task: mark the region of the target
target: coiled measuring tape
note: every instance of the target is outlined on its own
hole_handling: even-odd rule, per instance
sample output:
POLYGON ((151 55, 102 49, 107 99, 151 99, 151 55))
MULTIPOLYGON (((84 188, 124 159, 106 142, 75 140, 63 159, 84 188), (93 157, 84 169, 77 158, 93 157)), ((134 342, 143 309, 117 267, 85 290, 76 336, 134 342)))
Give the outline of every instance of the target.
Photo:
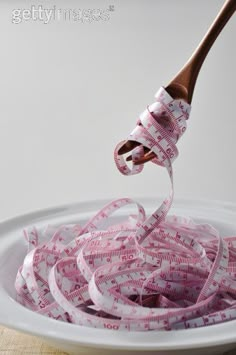
MULTIPOLYGON (((172 163, 178 154, 176 143, 185 131, 190 111, 190 105, 181 100, 175 100, 162 88, 156 93, 156 102, 151 105, 141 114, 136 127, 127 139, 141 143, 132 152, 132 161, 144 155, 143 146, 148 148, 156 154, 152 162, 166 168, 171 182, 171 193, 150 217, 146 217, 144 208, 138 203, 128 198, 119 199, 108 204, 83 226, 76 224, 57 227, 49 226, 44 229, 33 227, 24 230, 24 235, 28 243, 28 252, 17 274, 15 285, 18 302, 35 312, 56 319, 81 325, 116 330, 126 330, 137 331, 181 329, 198 327, 215 324, 236 318, 236 237, 220 237, 218 231, 208 224, 196 224, 189 218, 167 215, 173 200, 173 178, 172 163), (130 204, 135 204, 138 213, 127 216, 127 221, 104 228, 112 214, 121 208, 130 204)), ((121 141, 116 147, 114 156, 117 167, 122 174, 129 175, 141 172, 143 166, 133 164, 131 170, 122 156, 118 155, 118 151, 123 144, 121 141)))

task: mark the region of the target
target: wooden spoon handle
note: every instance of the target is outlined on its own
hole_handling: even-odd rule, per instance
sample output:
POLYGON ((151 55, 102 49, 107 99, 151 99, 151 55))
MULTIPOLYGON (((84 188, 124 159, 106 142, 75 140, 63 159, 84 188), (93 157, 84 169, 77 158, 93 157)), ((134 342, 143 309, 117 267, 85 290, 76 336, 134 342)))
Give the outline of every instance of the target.
POLYGON ((165 89, 172 97, 176 99, 180 98, 185 100, 186 102, 191 103, 194 89, 197 78, 202 65, 209 51, 219 34, 235 11, 236 9, 236 0, 227 0, 219 13, 206 34, 192 55, 184 66, 180 71, 168 85, 165 89))

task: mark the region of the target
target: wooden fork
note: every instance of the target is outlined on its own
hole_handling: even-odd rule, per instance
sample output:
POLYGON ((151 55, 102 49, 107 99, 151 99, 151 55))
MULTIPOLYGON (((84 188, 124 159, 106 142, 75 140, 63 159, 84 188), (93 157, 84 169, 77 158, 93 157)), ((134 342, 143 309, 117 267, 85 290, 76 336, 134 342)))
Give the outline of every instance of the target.
MULTIPOLYGON (((191 104, 193 94, 198 75, 202 65, 210 49, 218 36, 230 18, 234 13, 236 9, 236 0, 226 0, 222 8, 207 32, 198 46, 192 55, 187 62, 175 77, 171 81, 164 89, 175 99, 181 99, 191 104)), ((118 154, 121 155, 127 153, 137 147, 140 143, 132 141, 126 141, 123 146, 119 149, 118 154)), ((155 158, 155 154, 151 151, 148 148, 144 147, 144 151, 145 155, 140 159, 135 161, 134 164, 142 164, 147 162, 155 158)), ((126 160, 128 161, 132 160, 131 154, 126 160)))

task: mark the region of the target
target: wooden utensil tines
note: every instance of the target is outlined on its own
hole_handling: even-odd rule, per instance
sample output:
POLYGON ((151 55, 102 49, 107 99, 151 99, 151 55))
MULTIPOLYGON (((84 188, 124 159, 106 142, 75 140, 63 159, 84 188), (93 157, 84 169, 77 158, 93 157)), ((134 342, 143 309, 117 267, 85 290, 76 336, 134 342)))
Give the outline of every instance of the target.
MULTIPOLYGON (((236 0, 227 0, 224 4, 220 11, 207 32, 196 49, 192 55, 183 67, 178 73, 170 82, 164 89, 175 99, 181 99, 185 101, 190 104, 192 100, 194 89, 200 69, 210 49, 218 36, 228 21, 234 13, 236 9, 236 0)), ((148 148, 144 147, 144 156, 137 160, 135 160, 134 164, 142 164, 147 162, 155 158, 155 154, 151 151, 148 148)), ((132 141, 126 141, 123 146, 119 149, 118 154, 121 155, 127 153, 137 147, 140 143, 132 141)), ((132 160, 131 154, 126 160, 128 161, 132 160)))

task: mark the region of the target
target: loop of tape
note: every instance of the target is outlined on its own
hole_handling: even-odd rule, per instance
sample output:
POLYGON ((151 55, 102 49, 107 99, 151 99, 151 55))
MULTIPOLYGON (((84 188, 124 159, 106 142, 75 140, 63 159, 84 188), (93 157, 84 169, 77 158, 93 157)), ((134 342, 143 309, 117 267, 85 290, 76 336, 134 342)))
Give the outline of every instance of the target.
MULTIPOLYGON (((173 200, 173 178, 172 163, 178 154, 176 143, 186 129, 186 121, 189 117, 190 105, 180 100, 173 100, 163 87, 156 94, 156 102, 148 107, 140 117, 135 128, 128 138, 141 144, 132 151, 132 161, 145 155, 143 147, 148 148, 156 154, 152 162, 166 168, 171 181, 171 193, 156 211, 146 218, 145 209, 138 203, 128 198, 119 199, 108 204, 83 226, 76 224, 57 227, 48 226, 44 229, 29 227, 23 231, 28 244, 28 253, 18 271, 15 283, 18 301, 31 310, 48 317, 85 326, 116 330, 146 331, 151 330, 166 330, 192 328, 215 324, 236 318, 236 237, 220 237, 218 231, 208 224, 195 224, 192 220, 185 217, 171 216, 167 215, 173 200), (137 210, 135 214, 130 214, 125 221, 114 224, 108 223, 113 213, 133 203, 137 210)), ((133 164, 132 169, 127 165, 123 157, 117 154, 124 142, 120 142, 115 149, 115 162, 121 173, 127 175, 139 173, 143 166, 133 164)))

